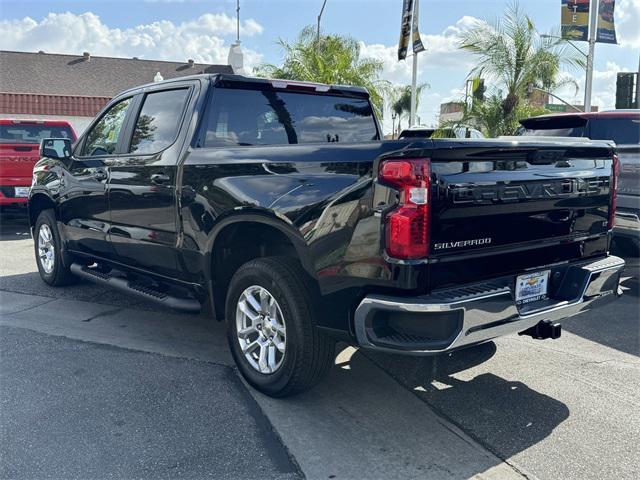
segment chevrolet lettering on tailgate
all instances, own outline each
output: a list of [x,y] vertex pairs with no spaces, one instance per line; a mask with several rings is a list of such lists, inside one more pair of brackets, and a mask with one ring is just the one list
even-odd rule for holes
[[454,204],[467,203],[483,203],[515,201],[562,197],[594,195],[599,194],[603,189],[609,189],[609,177],[604,178],[594,178],[588,179],[578,178],[539,182],[529,182],[517,184],[501,182],[487,185],[464,185],[454,184],[449,186],[449,194]]

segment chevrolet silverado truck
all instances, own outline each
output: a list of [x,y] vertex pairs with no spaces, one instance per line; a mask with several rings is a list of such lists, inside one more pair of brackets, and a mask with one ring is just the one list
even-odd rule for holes
[[240,372],[252,386],[271,396],[287,396],[314,386],[333,363],[336,339],[367,349],[402,354],[431,355],[476,345],[513,332],[542,339],[559,337],[561,320],[617,298],[624,261],[607,253],[615,208],[617,156],[611,145],[605,142],[459,139],[381,141],[381,130],[366,91],[359,88],[223,75],[203,75],[156,83],[121,93],[106,106],[73,147],[68,140],[44,139],[30,192],[29,212],[38,270],[45,283],[58,287],[80,277],[186,312],[201,312],[226,322],[229,345]]
[[32,178],[32,171],[35,164],[40,158],[39,151],[41,140],[45,138],[69,138],[73,143],[76,139],[76,133],[67,121],[49,120],[0,119],[0,208],[9,207],[26,207]]
[[619,163],[619,172],[615,221],[613,232],[615,242],[632,247],[627,250],[640,256],[640,110],[634,109],[585,113],[574,113],[538,116],[520,121],[523,127],[522,135],[535,136],[560,136],[589,138],[593,140],[607,140],[615,142]]

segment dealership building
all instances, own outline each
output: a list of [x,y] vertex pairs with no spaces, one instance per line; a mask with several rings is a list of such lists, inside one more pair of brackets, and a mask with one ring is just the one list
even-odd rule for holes
[[192,60],[177,62],[93,56],[88,52],[77,55],[0,51],[0,118],[68,120],[78,133],[82,132],[100,109],[114,96],[127,89],[156,81],[203,73],[234,73],[230,65],[215,65],[196,63]]

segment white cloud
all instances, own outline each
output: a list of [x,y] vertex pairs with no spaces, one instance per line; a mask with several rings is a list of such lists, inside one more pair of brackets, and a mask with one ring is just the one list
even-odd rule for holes
[[640,0],[619,0],[616,5],[616,10],[615,14],[616,20],[616,26],[618,41],[622,46],[634,48],[640,48]]
[[[417,113],[422,123],[434,125],[439,114],[440,103],[459,99],[465,94],[458,88],[464,84],[466,76],[473,66],[473,60],[472,56],[458,48],[459,36],[462,31],[479,20],[469,16],[463,16],[453,25],[447,27],[439,34],[421,34],[426,51],[419,54],[418,71],[418,83],[429,83],[432,87],[423,93]],[[397,45],[367,44],[360,42],[361,55],[366,58],[372,58],[384,61],[382,77],[395,85],[407,85],[411,83],[412,63],[412,56],[403,61],[397,61]],[[391,131],[391,115],[387,110],[384,120],[384,132]]]
[[[622,72],[629,71],[629,69],[621,66],[614,62],[608,61],[604,70],[594,70],[593,77],[592,100],[592,105],[598,106],[600,110],[615,109],[616,80],[618,72]],[[565,73],[566,78],[571,78],[576,81],[580,90],[576,93],[574,87],[567,87],[560,89],[554,93],[564,99],[573,103],[582,105],[584,102],[584,95],[585,73],[579,76],[575,76]]]
[[[98,16],[90,12],[79,14],[68,13],[50,13],[40,21],[27,17],[17,20],[0,20],[1,48],[8,50],[31,51],[43,50],[50,53],[65,53],[78,54],[86,50],[96,56],[137,57],[141,58],[179,61],[191,58],[198,62],[227,64],[228,46],[223,37],[233,35],[236,30],[236,20],[224,14],[205,14],[193,20],[175,24],[167,19],[125,29],[111,28],[102,22]],[[242,22],[241,29],[242,36],[251,36],[261,34],[264,28],[252,18]],[[245,49],[245,66],[250,68],[261,61],[261,55],[257,52]]]
[[[459,100],[464,97],[464,82],[468,73],[474,67],[474,57],[458,48],[458,43],[461,32],[478,22],[477,17],[463,16],[456,23],[445,28],[439,35],[421,35],[427,51],[419,55],[418,81],[430,83],[432,87],[423,94],[418,111],[422,123],[435,124],[438,116],[440,103]],[[616,5],[616,27],[621,47],[637,58],[637,51],[640,46],[640,0],[617,0]],[[397,45],[366,44],[361,43],[362,56],[381,59],[384,65],[382,77],[399,86],[410,84],[412,65],[411,58],[401,62],[397,61]],[[609,61],[604,69],[594,71],[592,103],[602,109],[614,109],[615,103],[616,77],[618,72],[630,71],[616,63]],[[564,72],[563,76],[574,79],[579,87],[578,93],[573,87],[566,87],[555,92],[562,98],[577,104],[582,104],[584,100],[584,74]],[[388,111],[384,119],[384,131],[391,131],[391,120]]]
[[[422,41],[427,50],[419,54],[419,62],[418,73],[420,77],[427,68],[437,66],[438,70],[451,68],[460,69],[470,69],[472,65],[472,57],[458,48],[459,34],[470,25],[477,21],[474,17],[464,16],[457,21],[455,25],[448,26],[441,34],[432,34],[422,35]],[[402,62],[397,60],[397,45],[367,44],[360,42],[362,57],[382,60],[384,64],[383,78],[395,84],[407,84],[411,82],[412,60],[410,56]]]

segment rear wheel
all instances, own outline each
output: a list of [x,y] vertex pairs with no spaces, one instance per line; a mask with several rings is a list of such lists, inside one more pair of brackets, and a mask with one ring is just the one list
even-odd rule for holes
[[37,266],[41,277],[44,282],[52,286],[62,286],[73,282],[75,278],[68,268],[64,266],[62,262],[61,241],[59,233],[57,229],[57,224],[53,210],[48,209],[41,211],[37,218],[34,230],[34,243]]
[[288,257],[272,257],[253,260],[241,266],[230,282],[226,305],[228,341],[235,361],[244,378],[255,388],[268,395],[276,397],[289,396],[309,389],[321,380],[333,363],[335,343],[316,328],[317,307],[312,285],[299,263]]

